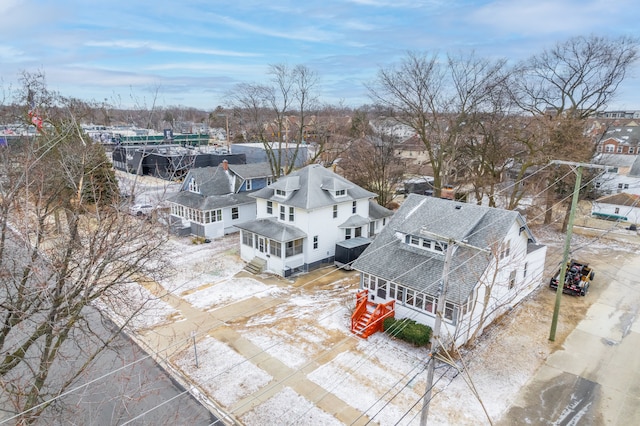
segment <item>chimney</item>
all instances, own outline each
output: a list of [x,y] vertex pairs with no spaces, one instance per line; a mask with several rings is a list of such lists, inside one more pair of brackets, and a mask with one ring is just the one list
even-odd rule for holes
[[222,164],[223,170],[228,171],[228,162],[226,159],[222,161]]

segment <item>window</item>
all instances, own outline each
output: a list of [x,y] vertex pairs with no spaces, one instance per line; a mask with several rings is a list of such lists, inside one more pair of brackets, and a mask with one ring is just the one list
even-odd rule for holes
[[254,234],[250,232],[246,231],[242,231],[242,244],[245,245],[252,247],[253,247],[253,244]]
[[509,256],[510,252],[510,240],[508,240],[502,244],[500,253],[499,258],[501,260]]
[[188,188],[190,192],[200,193],[199,187],[195,180],[195,178],[191,178],[190,182],[189,180],[189,184]]
[[289,207],[289,221],[292,222],[295,220],[295,211],[294,207]]
[[618,184],[618,189],[622,189],[623,188],[623,184],[621,183]]
[[624,189],[629,189],[629,184],[624,184]]
[[619,214],[620,210],[618,207],[616,207],[614,212],[615,214]]
[[337,218],[338,216],[338,207],[337,205],[333,205],[333,218]]
[[232,220],[235,220],[239,218],[239,214],[238,207],[232,207],[231,212]]
[[434,314],[435,314],[436,306],[435,299],[434,297],[429,295],[425,295],[425,301],[424,310],[429,313]]
[[355,237],[360,237],[362,232],[362,227],[357,227],[359,228],[355,228]]
[[406,292],[406,304],[412,306],[414,306],[415,302],[415,291],[410,289],[407,289]]
[[407,244],[421,248],[430,251],[438,253],[442,253],[447,250],[448,245],[447,243],[441,242],[419,237],[414,235],[406,235],[405,240]]
[[605,152],[608,153],[613,153],[614,151],[614,146],[612,145],[606,145],[605,148]]
[[345,231],[345,240],[351,239],[351,230],[352,232],[351,228],[346,228]]
[[509,281],[509,289],[513,289],[515,285],[516,277],[516,271],[514,270],[510,272]]
[[381,298],[386,299],[387,284],[387,280],[378,279],[377,288],[377,297]]
[[314,236],[313,239],[313,249],[318,249],[318,236]]
[[623,152],[623,148],[622,146],[618,146],[617,149],[617,153],[621,153]]
[[634,147],[630,147],[629,146],[628,151],[629,154],[633,154],[634,152]]
[[267,201],[266,210],[267,214],[273,214],[273,202],[271,201]]
[[284,221],[285,219],[285,207],[286,206],[282,205],[280,207],[280,220]]
[[270,176],[268,176],[266,180],[266,182],[267,186],[272,184],[273,182],[273,178]]
[[252,181],[251,179],[247,179],[246,182],[246,191],[250,191],[252,188]]
[[357,210],[357,203],[358,202],[354,201],[352,203],[352,213],[355,214]]
[[523,269],[523,277],[524,279],[527,275],[528,269],[528,262],[525,262]]
[[269,253],[274,256],[277,257],[281,257],[281,243],[277,241],[273,240],[269,240]]
[[397,286],[396,296],[396,300],[397,300],[402,303],[403,301],[404,303],[404,296],[405,288],[401,286]]
[[598,152],[602,152],[602,146],[600,145],[598,145],[597,150]]
[[387,225],[386,224],[386,218],[383,218],[382,223],[383,226]]
[[449,302],[445,302],[444,317],[447,320],[455,322],[455,306],[454,304]]
[[301,239],[297,239],[299,240],[290,241],[286,243],[286,257],[289,257],[300,254],[304,251],[302,250],[303,246],[302,244],[303,240]]
[[415,297],[415,307],[422,310],[424,307],[424,294],[418,293]]
[[389,288],[389,297],[392,299],[394,299],[396,294],[396,284],[394,283],[390,283]]
[[286,191],[280,189],[276,189],[275,192],[276,195],[280,197],[286,197]]
[[342,189],[343,190],[336,190],[335,192],[335,196],[338,197],[346,195],[346,190]]
[[[208,211],[204,212],[204,223],[209,223],[222,221],[222,211],[223,210],[219,209],[218,210]],[[194,220],[196,219],[191,219]]]

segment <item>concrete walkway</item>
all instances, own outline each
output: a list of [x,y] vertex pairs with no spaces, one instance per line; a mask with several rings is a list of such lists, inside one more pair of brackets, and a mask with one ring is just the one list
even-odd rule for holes
[[[361,412],[307,378],[305,375],[315,370],[321,365],[329,362],[338,354],[353,348],[357,342],[350,336],[335,344],[332,356],[314,360],[298,370],[291,369],[234,330],[232,323],[240,319],[253,316],[283,303],[283,299],[273,298],[251,298],[236,302],[211,311],[204,311],[196,308],[178,296],[169,293],[157,282],[140,280],[140,282],[153,294],[179,311],[181,320],[155,328],[138,336],[141,344],[160,361],[164,364],[171,362],[171,358],[192,344],[191,335],[195,332],[199,339],[204,337],[202,333],[226,344],[250,362],[266,372],[273,378],[271,382],[258,392],[237,402],[226,410],[212,402],[219,414],[223,413],[236,424],[241,424],[237,419],[258,405],[272,397],[285,387],[289,387],[306,399],[345,424],[366,425],[370,419]],[[269,276],[264,282],[269,285],[292,286],[290,281]],[[321,280],[323,271],[305,275],[301,282],[296,282],[295,286],[299,286],[314,279],[316,274]],[[241,271],[237,276],[250,276],[255,279],[260,278]],[[189,381],[189,377],[183,377],[184,381]]]
[[519,393],[514,403],[502,418],[501,425],[629,425],[640,424],[640,324],[637,320],[640,312],[640,256],[628,256],[623,265],[600,265],[598,273],[610,283],[589,309],[585,317],[563,343],[563,348],[553,353],[526,386]]

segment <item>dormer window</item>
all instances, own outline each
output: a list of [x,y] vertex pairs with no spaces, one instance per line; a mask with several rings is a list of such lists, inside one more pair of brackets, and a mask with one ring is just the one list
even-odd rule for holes
[[286,198],[286,194],[287,195],[286,191],[280,189],[276,189],[275,191],[275,195],[284,198]]
[[444,253],[447,249],[448,245],[447,243],[425,238],[412,235],[406,235],[405,241],[408,245],[420,248],[429,251],[437,253]]
[[335,190],[335,197],[339,197],[344,196],[346,195],[346,191],[345,189]]
[[188,190],[191,192],[198,193],[200,193],[199,186],[193,177],[189,182]]

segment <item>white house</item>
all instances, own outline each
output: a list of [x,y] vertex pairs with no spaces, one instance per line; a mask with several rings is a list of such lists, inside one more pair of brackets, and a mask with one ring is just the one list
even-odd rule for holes
[[594,163],[607,166],[606,171],[596,179],[595,184],[596,189],[602,194],[626,193],[640,195],[640,155],[615,154],[599,154],[594,157]]
[[180,221],[190,228],[190,234],[210,238],[216,238],[239,230],[237,226],[248,221],[253,221],[256,217],[256,201],[248,194],[265,187],[273,181],[272,171],[268,163],[229,165],[225,159],[218,167],[207,167],[190,169],[178,193],[167,200],[170,205],[172,222]]
[[592,203],[592,216],[605,219],[625,222],[629,222],[635,225],[640,224],[640,195],[625,193],[620,193],[601,197]]
[[261,260],[264,269],[283,276],[298,272],[305,272],[321,264],[334,262],[336,243],[350,238],[375,236],[386,223],[392,212],[374,202],[375,194],[356,185],[318,164],[314,164],[305,167],[252,194],[256,201],[257,219],[237,226],[241,229],[241,258],[246,261]]
[[[458,346],[481,334],[485,327],[520,301],[543,281],[546,247],[537,244],[523,217],[515,211],[504,210],[419,195],[410,194],[385,228],[354,263],[352,268],[361,272],[361,288],[367,297],[358,299],[368,305],[358,314],[368,319],[364,322],[352,317],[352,332],[366,336],[366,327],[375,326],[377,308],[384,307],[391,309],[396,319],[409,318],[433,328],[439,295],[444,292],[443,318],[441,337]],[[451,258],[445,275],[445,259],[449,249]],[[443,278],[448,277],[444,290]]]

